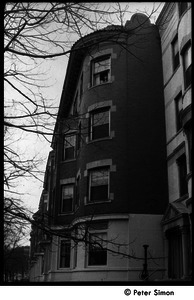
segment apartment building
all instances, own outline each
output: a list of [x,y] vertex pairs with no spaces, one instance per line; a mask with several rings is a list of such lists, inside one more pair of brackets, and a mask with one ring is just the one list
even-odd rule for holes
[[191,3],[187,2],[180,2],[174,3],[166,3],[156,23],[160,31],[162,52],[164,96],[165,107],[166,129],[167,162],[168,170],[169,205],[166,212],[163,217],[162,226],[164,234],[166,256],[169,258],[166,261],[167,278],[175,279],[188,278],[191,274],[191,246],[192,242],[191,237],[192,192],[192,153],[191,102],[191,7]]
[[73,45],[66,73],[57,120],[53,136],[52,147],[47,164],[43,190],[38,211],[34,217],[51,229],[49,233],[34,226],[31,233],[31,264],[30,281],[43,282],[98,281],[122,281],[188,279],[190,274],[189,270],[191,245],[191,116],[190,106],[191,100],[190,79],[190,52],[189,47],[190,5],[179,15],[182,6],[175,3],[166,3],[155,25],[143,14],[134,14],[124,27],[112,25],[90,34],[79,40]]

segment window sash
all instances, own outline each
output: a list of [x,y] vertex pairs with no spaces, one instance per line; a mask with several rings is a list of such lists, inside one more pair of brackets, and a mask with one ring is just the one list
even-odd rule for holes
[[100,60],[95,62],[94,63],[94,74],[97,74],[107,70],[110,70],[110,56],[109,58]]
[[64,213],[72,212],[73,210],[73,206],[74,190],[74,186],[72,185],[65,185],[63,186],[62,187],[62,193],[61,212]]
[[189,46],[184,52],[183,56],[184,66],[184,72],[185,84],[185,88],[187,88],[191,83],[191,46]]
[[[107,234],[105,233],[90,233],[89,236],[89,243],[90,241],[88,252],[88,265],[90,266],[99,265],[107,265],[107,251],[106,246],[107,248],[107,241],[106,243],[107,238]],[[100,244],[100,245],[94,243],[96,242]],[[103,248],[100,247],[102,246]]]
[[76,139],[76,135],[74,134],[70,135],[65,136],[64,141],[64,160],[72,159],[75,158],[75,151]]
[[60,247],[60,260],[59,267],[62,268],[68,268],[70,267],[70,263],[71,247],[71,241],[69,240],[61,240]]
[[[82,73],[80,81],[80,102],[81,102],[82,94],[83,96],[83,73]],[[79,104],[80,104],[80,103],[79,103]]]
[[109,56],[107,57],[101,58],[93,61],[92,64],[92,84],[93,86],[105,83],[110,81],[111,77],[110,78],[111,61],[111,57]]
[[186,178],[187,176],[187,172],[186,159],[186,155],[184,154],[180,156],[177,160],[179,176],[179,189],[180,197],[181,197],[188,193],[188,186]]
[[182,98],[182,94],[181,94],[175,99],[176,113],[176,123],[177,131],[179,131],[182,127],[182,113],[183,107]]
[[184,55],[184,64],[185,70],[187,70],[191,64],[191,46],[190,46],[185,50]]
[[107,169],[103,169],[101,170],[92,171],[91,174],[91,186],[107,185],[108,183],[108,173],[109,173]]
[[76,190],[75,201],[75,205],[77,208],[80,204],[80,177],[78,177],[76,183]]
[[176,38],[173,43],[173,49],[174,57],[179,51],[178,42],[178,38]]
[[99,169],[90,171],[89,176],[89,201],[92,202],[107,201],[109,198],[109,183],[110,179],[109,170],[108,168],[101,168],[103,169]]
[[93,122],[92,122],[93,124],[91,125],[96,126],[98,126],[103,125],[109,123],[109,110],[103,110],[105,111],[98,112],[93,114],[93,119],[92,117]]
[[178,38],[176,37],[177,38],[173,41],[172,45],[173,51],[173,66],[174,70],[178,67],[180,63],[179,56],[179,49],[178,42]]
[[90,137],[92,141],[93,140],[110,136],[110,110],[106,108],[106,109],[97,110],[97,111],[92,113],[91,116],[91,133]]

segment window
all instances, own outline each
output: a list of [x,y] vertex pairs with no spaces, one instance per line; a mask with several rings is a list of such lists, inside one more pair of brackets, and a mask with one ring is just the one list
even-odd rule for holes
[[178,132],[182,127],[182,116],[183,106],[182,99],[182,95],[181,93],[175,98],[175,102],[176,116],[176,126]]
[[172,43],[173,60],[173,70],[176,70],[179,65],[180,61],[179,63],[179,53],[178,40],[178,36],[176,36]]
[[188,142],[188,146],[189,162],[189,170],[192,171],[192,129],[190,125],[185,132],[187,137]]
[[90,233],[89,236],[89,241],[88,260],[88,264],[89,266],[93,266],[106,265],[107,263],[107,251],[106,246],[107,234],[105,233]]
[[73,184],[69,184],[67,185],[63,185],[62,187],[62,191],[61,208],[61,213],[65,213],[72,212],[73,210],[73,206],[74,190],[74,186]]
[[78,230],[76,227],[75,232],[75,239],[73,249],[74,249],[74,255],[73,264],[73,268],[76,268],[77,267],[77,263],[78,249],[78,241],[76,239],[78,239]]
[[189,43],[185,49],[182,55],[183,55],[183,63],[184,73],[185,89],[191,84],[191,46]]
[[47,212],[48,200],[48,195],[47,194],[43,194],[43,211],[46,212]]
[[177,159],[178,170],[179,174],[179,191],[180,197],[181,197],[188,193],[188,186],[186,176],[187,178],[187,173],[186,160],[186,156],[187,155],[183,154]]
[[77,91],[73,105],[73,115],[77,115],[77,111],[78,99],[78,93]]
[[181,17],[185,11],[186,11],[188,7],[188,3],[186,2],[180,2],[178,3],[179,7],[179,17]]
[[71,245],[71,241],[69,240],[61,240],[60,247],[60,258],[59,267],[62,268],[69,268],[70,266],[70,259]]
[[83,94],[83,73],[82,73],[80,81],[80,100],[79,104],[80,106],[82,96]]
[[111,57],[109,56],[104,56],[92,61],[92,86],[94,86],[105,83],[110,81],[111,77],[110,75]]
[[93,140],[110,136],[110,113],[109,108],[100,108],[102,109],[95,110],[95,111],[91,113],[91,117],[90,121],[91,123],[90,140]]
[[70,135],[66,135],[64,139],[64,148],[63,159],[65,160],[74,159],[75,157],[75,149],[76,139],[76,135],[74,134]]
[[78,176],[76,183],[76,188],[75,203],[75,208],[79,207],[80,203],[80,176]]
[[78,130],[77,146],[77,150],[79,150],[81,147],[82,136],[80,135],[82,135],[81,126],[82,126],[81,123],[79,123]]
[[90,170],[89,175],[89,200],[90,202],[107,201],[109,198],[109,169],[107,168],[98,168],[100,169],[96,169]]

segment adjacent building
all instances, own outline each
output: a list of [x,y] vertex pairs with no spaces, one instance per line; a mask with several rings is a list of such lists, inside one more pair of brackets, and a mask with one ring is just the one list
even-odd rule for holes
[[[191,113],[190,109],[191,95],[189,76],[191,67],[190,56],[190,7],[189,2],[182,15],[178,14],[181,6],[176,3],[166,3],[155,26],[144,14],[134,14],[124,26],[110,26],[90,34],[79,40],[73,45],[66,73],[52,144],[53,149],[49,155],[45,174],[44,187],[38,212],[33,217],[47,229],[42,231],[41,226],[32,228],[31,237],[31,264],[30,281],[44,282],[95,281],[123,281],[181,279],[189,279],[191,223]],[[179,119],[176,117],[180,106]]]
[[169,204],[166,212],[163,218],[162,225],[165,242],[165,254],[168,258],[166,261],[166,270],[168,270],[167,277],[173,279],[188,278],[191,274],[191,244],[192,246],[191,234],[192,230],[191,225],[192,203],[191,205],[192,193],[192,153],[191,102],[191,7],[191,3],[185,2],[172,3],[172,2],[165,5],[156,23],[159,27],[161,39],[163,70],[164,100],[165,105],[167,158],[168,174]]

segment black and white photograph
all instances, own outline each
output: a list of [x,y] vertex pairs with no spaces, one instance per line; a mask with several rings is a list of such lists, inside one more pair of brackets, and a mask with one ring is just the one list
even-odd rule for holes
[[[3,221],[2,292],[7,290],[15,296],[13,287],[24,287],[30,297],[38,298],[38,291],[31,295],[37,286],[47,288],[47,292],[40,295],[52,299],[63,292],[66,297],[77,298],[76,288],[84,288],[84,299],[91,299],[91,288],[94,287],[93,298],[103,297],[102,288],[109,287],[109,292],[103,296],[111,299],[166,296],[177,299],[181,287],[190,291],[187,297],[194,293],[192,271],[192,178],[191,51],[192,30],[191,25],[192,7],[190,2],[5,2],[4,7],[4,190]],[[58,290],[51,298],[50,286]]]

